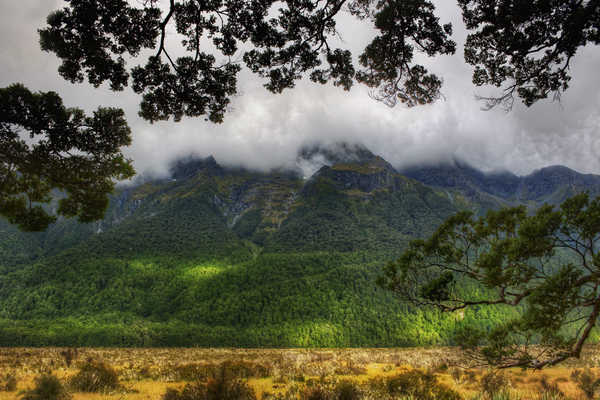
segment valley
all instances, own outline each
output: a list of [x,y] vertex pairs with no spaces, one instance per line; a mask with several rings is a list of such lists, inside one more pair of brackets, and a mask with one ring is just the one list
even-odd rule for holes
[[405,304],[375,284],[385,264],[399,255],[410,240],[431,234],[444,219],[463,209],[479,214],[506,205],[526,204],[532,210],[544,203],[558,204],[576,192],[600,193],[600,176],[581,174],[563,167],[550,167],[521,178],[508,173],[485,174],[457,161],[453,165],[416,168],[400,171],[362,146],[343,144],[334,150],[315,147],[300,151],[298,165],[313,165],[313,174],[305,178],[298,168],[261,172],[222,166],[213,158],[190,157],[173,163],[169,177],[144,178],[115,192],[104,220],[86,225],[62,218],[44,233],[22,233],[4,221],[0,225],[0,346],[146,346],[261,347],[367,347],[453,345],[454,332],[463,325],[485,328],[510,318],[516,311],[498,306],[474,308],[463,313],[446,314]]

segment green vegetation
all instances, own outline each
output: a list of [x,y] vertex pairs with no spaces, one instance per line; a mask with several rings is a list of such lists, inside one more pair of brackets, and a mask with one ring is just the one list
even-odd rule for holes
[[[193,346],[288,347],[404,346],[456,344],[454,337],[466,326],[482,331],[517,316],[522,310],[503,305],[484,307],[448,314],[404,303],[375,284],[386,262],[399,256],[412,238],[431,234],[448,217],[465,208],[478,211],[489,208],[491,195],[478,202],[454,189],[453,193],[428,187],[395,172],[392,167],[368,153],[364,157],[384,166],[376,175],[326,168],[306,182],[291,174],[262,174],[239,170],[224,170],[212,158],[179,165],[172,178],[122,188],[112,199],[104,221],[84,225],[61,219],[45,232],[25,234],[6,223],[0,223],[0,346]],[[490,290],[465,280],[459,289],[467,296],[491,296]],[[366,196],[349,195],[348,191],[359,191]]]
[[[318,84],[330,83],[348,90],[357,82],[369,86],[375,98],[391,106],[399,102],[410,106],[431,103],[440,98],[442,79],[415,60],[415,48],[430,57],[455,54],[456,44],[452,39],[453,25],[438,20],[435,3],[427,0],[397,1],[358,0],[306,1],[300,4],[286,0],[275,10],[273,0],[257,0],[249,3],[230,1],[202,4],[172,0],[165,9],[152,2],[132,5],[125,1],[116,1],[102,7],[93,1],[79,1],[57,10],[48,16],[47,26],[39,31],[42,50],[54,53],[61,61],[58,73],[73,84],[87,81],[97,87],[106,82],[112,91],[121,91],[129,84],[141,96],[140,115],[147,120],[152,121],[204,116],[212,122],[222,122],[231,98],[237,93],[238,79],[243,64],[230,59],[242,60],[248,70],[267,80],[264,87],[275,94],[293,88],[299,79],[308,78]],[[474,0],[457,0],[468,33],[464,54],[465,62],[474,66],[473,81],[476,86],[493,85],[502,89],[497,97],[485,98],[489,107],[501,105],[509,109],[517,96],[527,107],[547,97],[558,98],[568,87],[571,78],[569,68],[579,48],[589,44],[598,44],[598,9],[595,2],[538,1],[509,3]],[[356,58],[348,48],[335,48],[336,24],[344,10],[357,19],[354,23],[366,22],[377,33]],[[176,32],[181,38],[183,46],[173,59],[173,44],[166,40],[166,32]],[[201,42],[208,35],[214,44],[209,51]],[[212,18],[215,14],[228,16],[223,20]]]
[[[14,84],[5,88],[0,88],[0,139],[2,143],[0,150],[0,214],[24,231],[43,231],[60,216],[76,217],[83,222],[95,221],[102,218],[109,202],[109,195],[115,187],[115,180],[123,180],[134,176],[133,167],[121,152],[121,148],[131,143],[131,132],[125,120],[123,110],[114,108],[100,108],[88,117],[82,109],[64,107],[61,97],[54,92],[33,93],[21,84]],[[52,203],[53,212],[43,206]]]
[[[380,272],[381,261],[366,262],[374,256],[367,253],[315,253],[262,254],[239,264],[196,263],[192,259],[162,258],[141,260],[105,259],[73,262],[69,264],[40,264],[4,274],[0,277],[1,294],[0,346],[48,345],[73,346],[190,346],[295,347],[406,346],[450,343],[458,321],[457,316],[421,310],[400,303],[390,294],[376,287],[374,283]],[[464,319],[480,326],[504,319],[506,313],[499,309],[465,313]]]
[[[400,258],[387,266],[381,284],[415,306],[433,306],[443,311],[455,312],[473,307],[500,305],[521,310],[514,318],[508,319],[481,332],[468,324],[461,335],[463,345],[468,349],[477,350],[483,362],[504,367],[530,367],[539,369],[545,366],[557,364],[571,357],[580,357],[583,346],[594,334],[600,312],[600,298],[598,294],[600,257],[596,244],[600,238],[600,198],[591,200],[586,192],[565,200],[558,208],[546,204],[532,214],[523,206],[490,211],[483,217],[478,218],[468,211],[458,213],[445,221],[434,234],[425,240],[413,240]],[[485,289],[479,292],[463,289],[468,284]],[[536,347],[523,346],[524,343],[538,343]]]

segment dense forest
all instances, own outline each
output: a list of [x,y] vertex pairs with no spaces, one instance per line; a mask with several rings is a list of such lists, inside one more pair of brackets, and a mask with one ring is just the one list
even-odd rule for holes
[[[0,228],[0,346],[117,346],[368,347],[454,344],[454,333],[466,325],[486,329],[510,318],[517,311],[499,306],[475,308],[450,314],[409,306],[375,284],[385,264],[399,255],[410,239],[430,234],[443,220],[459,210],[468,209],[481,213],[506,204],[527,204],[533,207],[544,202],[559,201],[573,191],[600,189],[599,177],[581,175],[569,170],[538,171],[539,178],[502,180],[459,165],[400,173],[379,157],[362,153],[358,161],[343,160],[321,168],[307,181],[291,172],[260,173],[219,166],[214,159],[190,160],[174,165],[170,178],[151,180],[122,188],[114,195],[104,221],[82,225],[62,218],[46,232],[25,234],[4,222]],[[472,286],[460,290],[480,291],[485,289]]]

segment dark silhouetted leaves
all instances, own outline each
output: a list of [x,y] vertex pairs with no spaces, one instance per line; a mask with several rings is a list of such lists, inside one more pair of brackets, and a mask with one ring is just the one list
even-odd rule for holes
[[[72,217],[77,216],[82,223],[101,219],[108,204],[108,195],[114,188],[114,179],[124,179],[132,176],[134,172],[130,162],[120,152],[121,147],[130,144],[130,130],[124,118],[124,111],[112,108],[100,108],[90,116],[86,116],[82,110],[63,107],[61,98],[55,92],[33,93],[19,83],[0,90],[0,213],[12,223],[27,231],[42,231],[57,218],[41,205],[50,202],[53,198],[59,197],[56,214]],[[58,196],[54,190],[58,190],[65,195]]]

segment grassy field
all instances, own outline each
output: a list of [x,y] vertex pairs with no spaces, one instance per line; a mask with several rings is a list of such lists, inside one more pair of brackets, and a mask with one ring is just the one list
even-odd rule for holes
[[[507,370],[499,378],[483,368],[467,368],[468,363],[456,348],[384,349],[285,349],[279,350],[257,349],[210,349],[188,348],[160,349],[109,349],[92,348],[76,349],[54,348],[0,348],[0,400],[19,399],[35,386],[35,378],[47,374],[52,374],[60,380],[74,400],[94,400],[99,399],[132,400],[162,399],[168,388],[180,390],[190,383],[209,381],[226,372],[229,380],[240,380],[249,387],[257,399],[347,400],[349,395],[339,394],[340,382],[351,383],[356,390],[350,400],[368,398],[431,399],[418,394],[411,397],[402,392],[393,392],[391,382],[400,382],[397,377],[434,377],[435,384],[456,392],[464,399],[588,399],[584,391],[586,382],[591,386],[600,376],[600,347],[587,347],[581,360],[575,360],[558,367],[537,371]],[[114,370],[118,386],[103,386],[101,371],[90,370],[90,365]],[[82,371],[88,371],[88,380],[97,386],[83,390],[81,384]]]

